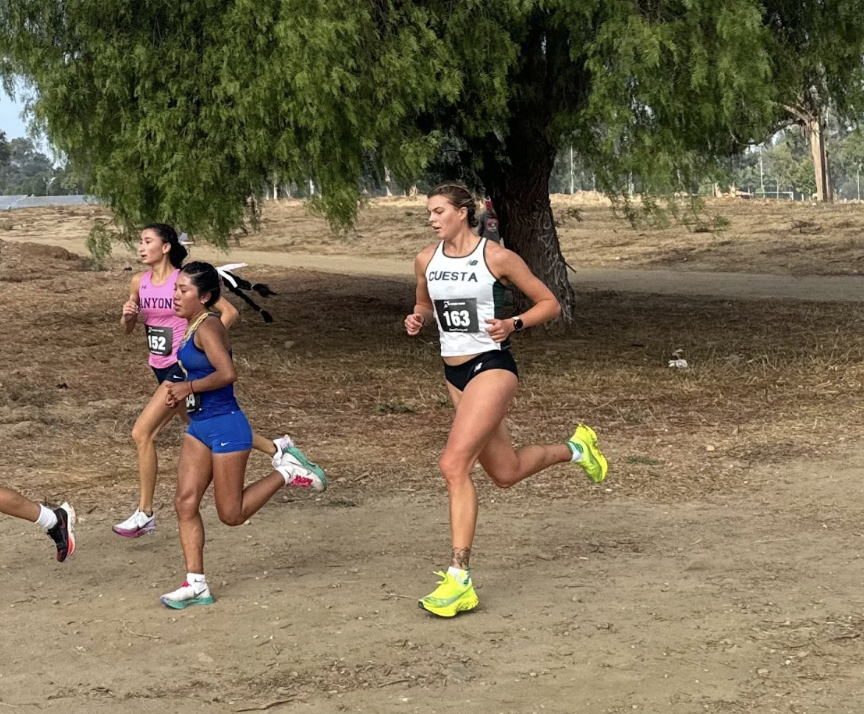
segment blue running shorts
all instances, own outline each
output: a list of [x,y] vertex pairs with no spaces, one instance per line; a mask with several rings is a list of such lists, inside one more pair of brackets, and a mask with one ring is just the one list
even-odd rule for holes
[[231,453],[252,449],[253,439],[252,430],[246,417],[242,410],[236,410],[229,413],[207,418],[192,419],[186,433],[206,445],[214,454],[225,453]]

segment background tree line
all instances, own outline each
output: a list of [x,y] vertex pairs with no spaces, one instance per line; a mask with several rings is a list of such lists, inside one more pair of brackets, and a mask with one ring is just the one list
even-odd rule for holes
[[[718,185],[722,191],[736,191],[750,196],[810,199],[816,192],[814,165],[808,142],[800,127],[792,125],[762,145],[749,147],[721,162],[718,174],[706,176],[692,186],[692,193],[711,196]],[[16,138],[8,141],[0,130],[0,195],[69,195],[88,193],[87,179],[73,171],[68,162],[58,166],[28,138]],[[835,198],[842,200],[862,200],[861,174],[864,167],[864,134],[861,130],[841,126],[833,120],[826,131],[831,181]],[[376,172],[372,161],[363,173],[362,192],[371,197],[408,194],[414,191],[422,193],[440,180],[452,177],[451,168],[447,164],[445,150],[441,161],[409,182],[397,182],[389,172]],[[598,189],[596,176],[573,149],[566,147],[557,153],[549,183],[550,193],[567,194]],[[317,192],[314,183],[280,184],[263,186],[260,193],[265,198],[279,197],[310,198]],[[630,177],[634,192],[641,186],[638,173]]]
[[367,171],[410,186],[421,177],[461,178],[493,198],[507,243],[557,295],[565,322],[575,317],[575,297],[560,247],[549,197],[553,176],[571,147],[599,189],[615,196],[685,191],[706,179],[731,181],[730,156],[752,157],[745,147],[762,144],[795,121],[819,139],[820,161],[814,172],[824,177],[822,141],[829,111],[845,126],[864,113],[864,17],[860,0],[582,0],[406,0],[329,0],[324,4],[297,0],[186,0],[180,3],[104,0],[99,4],[53,0],[0,0],[0,77],[8,93],[19,80],[31,95],[31,114],[59,152],[90,177],[93,192],[111,205],[118,228],[128,234],[154,218],[183,225],[196,236],[223,246],[236,228],[257,218],[250,198],[272,182],[306,188],[335,227],[353,222]]
[[[810,199],[815,197],[817,189],[815,168],[810,143],[805,131],[797,124],[783,129],[763,144],[748,146],[726,158],[719,158],[711,171],[700,177],[696,177],[691,187],[691,193],[706,196],[714,195],[716,191],[733,192],[754,197]],[[825,133],[829,176],[834,198],[842,200],[861,200],[864,190],[861,179],[864,168],[864,133],[859,129],[831,121]],[[558,153],[550,181],[550,191],[554,193],[568,193],[581,190],[597,190],[597,180],[595,174],[579,160],[579,155],[566,149]],[[628,176],[632,190],[637,193],[642,187],[638,172]]]
[[[763,144],[748,146],[730,156],[719,159],[704,176],[695,178],[690,190],[694,195],[711,196],[718,191],[735,193],[756,198],[813,199],[816,193],[816,178],[810,143],[805,131],[797,124],[785,128]],[[864,173],[864,132],[854,127],[844,126],[832,120],[825,131],[829,171],[834,198],[841,200],[861,200],[864,192],[861,180]],[[378,197],[423,192],[440,181],[459,177],[459,167],[448,159],[446,149],[440,160],[410,181],[397,182],[389,175],[375,171],[372,164],[363,172],[362,189],[364,195]],[[549,192],[565,194],[599,190],[597,175],[572,147],[566,146],[557,153],[549,181]],[[279,185],[275,196],[308,198],[314,194],[307,181],[298,185]],[[621,178],[620,183],[636,194],[644,188],[640,175],[635,172]],[[271,186],[263,191],[269,198],[275,195]],[[463,179],[471,181],[471,176],[461,175]]]
[[8,141],[4,132],[0,131],[0,195],[71,195],[87,193],[87,181],[75,172],[68,163],[57,165],[45,154],[39,150],[31,138],[16,138]]

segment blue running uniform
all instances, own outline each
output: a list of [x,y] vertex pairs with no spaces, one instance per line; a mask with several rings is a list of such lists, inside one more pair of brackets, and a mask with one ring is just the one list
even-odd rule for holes
[[[186,407],[191,421],[186,433],[204,443],[214,453],[230,453],[251,449],[253,440],[251,428],[234,395],[233,383],[217,389],[194,394],[187,398]],[[186,381],[200,380],[212,374],[216,371],[204,351],[197,347],[194,342],[195,330],[191,333],[181,345],[177,354],[178,360],[186,375]]]

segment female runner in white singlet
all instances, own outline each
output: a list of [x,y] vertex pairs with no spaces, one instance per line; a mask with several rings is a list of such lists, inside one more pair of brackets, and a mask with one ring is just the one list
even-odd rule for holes
[[[533,275],[522,259],[515,253],[471,232],[476,223],[474,198],[463,184],[447,183],[430,191],[428,205],[430,224],[439,242],[423,250],[414,260],[417,283],[415,309],[404,319],[407,335],[416,336],[427,322],[437,320],[448,390],[456,412],[445,450],[438,464],[448,486],[452,545],[451,565],[435,591],[419,601],[420,607],[439,616],[451,617],[462,611],[474,609],[479,604],[468,569],[479,506],[470,470],[478,460],[495,485],[506,489],[551,465],[575,461],[595,483],[606,477],[607,463],[598,448],[595,432],[582,424],[565,444],[514,448],[504,419],[518,388],[518,371],[510,350],[509,336],[514,332],[552,320],[560,314],[560,306],[551,291]],[[505,287],[514,284],[534,305],[522,315],[503,320],[502,310]]]

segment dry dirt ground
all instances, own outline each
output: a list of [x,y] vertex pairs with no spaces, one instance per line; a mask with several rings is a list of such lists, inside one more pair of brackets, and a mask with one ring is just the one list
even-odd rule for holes
[[[677,207],[680,220],[642,221],[635,229],[620,211],[613,210],[605,198],[586,192],[572,196],[556,195],[551,198],[564,256],[574,268],[629,268],[768,273],[784,275],[857,275],[864,270],[864,204],[851,202],[829,206],[780,200],[707,199],[698,207],[685,202]],[[311,215],[302,201],[264,202],[260,232],[240,236],[238,244],[246,250],[286,253],[410,260],[430,241],[426,226],[425,199],[396,197],[369,201],[361,211],[355,228],[343,235],[332,234],[323,218]],[[96,220],[110,220],[108,212],[96,206],[73,206],[51,210],[30,209],[7,212],[0,219],[0,238],[68,240],[82,240]]]
[[[726,300],[593,292],[582,297],[576,336],[527,335],[515,345],[523,382],[510,422],[517,443],[560,440],[582,418],[596,427],[612,467],[607,482],[595,487],[569,467],[555,467],[510,491],[497,491],[477,472],[482,509],[473,565],[481,603],[477,611],[446,622],[417,610],[415,600],[431,589],[448,550],[446,496],[435,466],[451,417],[433,337],[409,341],[399,327],[413,294],[406,281],[260,268],[246,274],[280,293],[266,303],[277,322],[267,326],[246,309],[233,334],[241,401],[259,432],[289,433],[328,470],[333,488],[321,496],[285,491],[239,529],[220,525],[209,498],[203,512],[208,529],[207,566],[217,603],[179,613],[160,607],[157,596],[182,580],[182,563],[170,501],[181,428],[173,423],[160,438],[159,530],[151,537],[126,542],[109,531],[135,505],[135,463],[128,432],[152,389],[141,333],[125,340],[115,327],[135,261],[120,254],[98,269],[62,249],[4,241],[0,243],[0,359],[0,437],[3,483],[40,499],[73,501],[80,515],[79,549],[66,565],[52,561],[52,543],[32,524],[0,517],[0,709],[55,712],[434,712],[732,714],[859,712],[862,693],[864,602],[861,528],[864,344],[859,307],[853,304]],[[81,236],[95,211],[10,213],[9,239]],[[747,235],[759,271],[778,270],[758,237]],[[683,348],[692,370],[669,370],[665,362],[674,348]],[[832,272],[827,261],[813,257],[812,273]],[[822,235],[820,256],[832,255],[829,237]],[[266,472],[266,460],[254,457],[254,475]],[[402,205],[373,208],[391,217]],[[358,242],[333,245],[361,254]],[[650,253],[650,237],[631,254]],[[368,237],[369,251],[388,237]]]
[[[700,207],[685,203],[677,207],[680,220],[643,220],[635,229],[620,211],[613,211],[606,200],[594,194],[554,195],[553,206],[564,256],[575,268],[672,268],[691,271],[757,272],[800,275],[858,275],[864,268],[864,205],[851,203],[826,206],[809,203],[765,200],[707,199]],[[361,213],[356,228],[343,237],[330,236],[324,221],[308,214],[301,201],[286,201],[266,205],[260,233],[242,239],[243,248],[252,249],[341,255],[347,253],[366,257],[411,259],[428,241],[428,231],[425,227],[425,198],[413,199],[397,198],[373,200]]]

